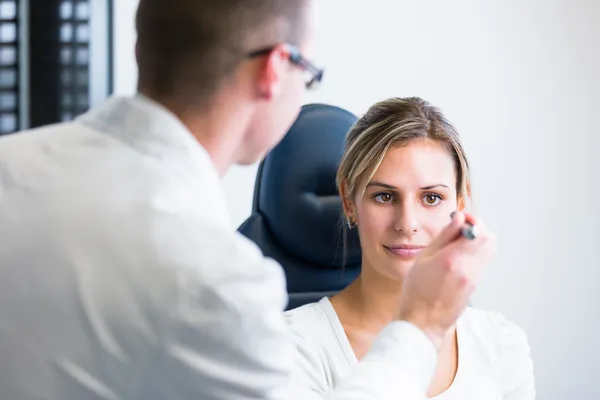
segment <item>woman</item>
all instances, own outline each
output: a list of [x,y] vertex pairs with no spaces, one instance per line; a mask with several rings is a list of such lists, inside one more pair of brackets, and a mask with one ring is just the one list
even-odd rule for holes
[[[419,253],[448,223],[452,211],[465,209],[470,199],[470,180],[468,163],[456,131],[438,110],[419,98],[394,98],[376,104],[357,122],[348,135],[346,149],[337,174],[337,180],[349,229],[358,229],[362,251],[361,274],[352,284],[335,296],[289,311],[286,315],[293,332],[300,340],[298,368],[301,381],[313,391],[325,395],[344,377],[356,367],[378,334],[397,314],[403,278],[410,269]],[[529,400],[535,397],[533,367],[527,338],[521,329],[498,314],[468,308],[447,336],[439,352],[438,365],[426,397],[447,400]]]

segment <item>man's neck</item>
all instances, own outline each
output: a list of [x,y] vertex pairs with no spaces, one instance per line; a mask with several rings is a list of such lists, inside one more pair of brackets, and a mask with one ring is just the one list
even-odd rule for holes
[[174,101],[153,99],[175,114],[208,153],[219,174],[223,176],[231,165],[235,163],[246,132],[250,116],[248,108],[243,106],[241,102],[235,102],[231,96],[222,96],[231,100],[215,100],[212,105],[195,110],[193,107],[178,107]]
[[222,176],[226,173],[230,166],[236,162],[236,156],[242,143],[243,138],[245,131],[245,127],[238,118],[235,113],[216,113],[214,114],[205,114],[187,118],[181,118],[184,124],[203,147],[207,151],[220,175]]

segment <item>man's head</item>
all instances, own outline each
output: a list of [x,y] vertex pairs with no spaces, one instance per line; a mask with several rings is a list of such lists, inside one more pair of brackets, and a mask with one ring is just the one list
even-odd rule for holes
[[[279,141],[296,117],[301,105],[306,82],[320,73],[307,62],[312,50],[315,19],[313,0],[141,0],[136,20],[138,39],[136,50],[139,72],[138,90],[167,106],[186,122],[216,109],[228,109],[230,115],[220,114],[226,125],[237,127],[225,133],[236,138],[220,138],[231,147],[229,162],[245,164],[254,162]],[[218,131],[213,120],[208,125]]]

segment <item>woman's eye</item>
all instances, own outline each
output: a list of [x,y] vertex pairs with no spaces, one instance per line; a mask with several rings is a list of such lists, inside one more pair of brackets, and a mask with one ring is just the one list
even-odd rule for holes
[[442,200],[441,196],[434,194],[428,194],[424,196],[423,199],[426,205],[430,206],[434,206],[438,205],[441,200]]
[[391,194],[387,193],[380,193],[382,194],[378,194],[374,197],[377,202],[384,203],[388,203],[392,201],[393,200],[393,196]]

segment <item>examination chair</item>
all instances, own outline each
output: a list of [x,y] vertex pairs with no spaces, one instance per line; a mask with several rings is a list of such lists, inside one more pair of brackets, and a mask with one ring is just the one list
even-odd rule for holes
[[347,234],[345,247],[342,227],[344,223],[341,201],[335,183],[336,170],[342,154],[346,134],[357,118],[349,112],[334,106],[322,104],[304,105],[297,119],[284,138],[265,158],[259,166],[255,185],[252,214],[237,230],[256,243],[265,255],[278,261],[282,266],[286,277],[289,302],[287,309],[291,309],[336,293],[355,279],[359,272],[361,253],[356,230],[345,229]]

